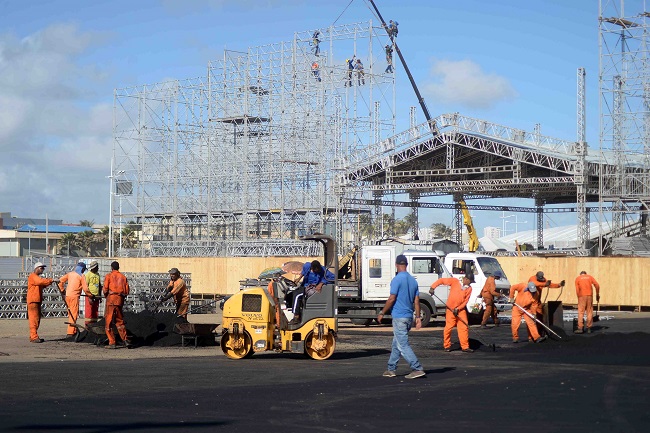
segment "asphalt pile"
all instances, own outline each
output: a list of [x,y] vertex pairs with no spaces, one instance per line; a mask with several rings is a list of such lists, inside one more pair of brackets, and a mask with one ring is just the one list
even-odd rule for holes
[[[174,332],[174,325],[178,323],[186,323],[186,319],[178,318],[175,313],[163,312],[154,313],[146,310],[138,313],[128,312],[124,312],[124,320],[127,330],[127,335],[133,346],[133,347],[152,346],[163,347],[176,346],[180,346],[182,341],[181,335]],[[103,317],[95,324],[89,327],[90,331],[82,341],[95,344],[99,341],[103,343],[105,339],[104,331],[105,325],[105,321]],[[119,335],[113,327],[114,334],[118,343],[121,342]]]

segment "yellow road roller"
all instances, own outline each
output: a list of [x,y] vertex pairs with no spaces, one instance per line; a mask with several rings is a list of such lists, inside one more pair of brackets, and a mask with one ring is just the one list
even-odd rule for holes
[[315,360],[326,360],[333,354],[336,346],[337,322],[336,316],[337,306],[336,285],[337,287],[338,265],[335,241],[327,235],[315,234],[300,238],[305,241],[316,241],[323,245],[324,253],[324,266],[335,275],[334,281],[326,282],[321,289],[304,300],[300,320],[289,322],[281,305],[288,294],[293,291],[303,289],[297,285],[293,287],[279,274],[259,286],[244,289],[229,298],[223,305],[223,310],[221,348],[225,355],[232,359],[243,359],[251,356],[256,352],[269,351],[303,353]]

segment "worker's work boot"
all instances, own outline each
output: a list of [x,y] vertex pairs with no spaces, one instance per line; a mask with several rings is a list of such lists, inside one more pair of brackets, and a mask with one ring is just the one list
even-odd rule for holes
[[447,347],[443,349],[445,350],[443,351],[447,352],[451,352],[451,348],[449,347]]
[[591,328],[587,328],[587,332],[588,334],[592,333],[592,329]]
[[583,333],[583,329],[581,328],[579,328],[575,330],[574,333],[577,334],[581,334]]
[[113,344],[110,344],[106,346],[105,345],[105,349],[117,349],[117,345]]
[[540,343],[544,341],[548,338],[545,334],[544,336],[539,337],[536,341],[535,339],[535,343]]
[[391,370],[387,370],[381,375],[384,377],[396,377],[396,372]]
[[512,342],[516,344],[520,342],[519,341],[518,339],[513,339],[513,341]]
[[473,353],[474,351],[474,350],[470,348],[465,348],[467,349],[462,349],[462,352],[469,353]]
[[31,343],[43,343],[45,339],[37,338],[35,339],[30,340]]

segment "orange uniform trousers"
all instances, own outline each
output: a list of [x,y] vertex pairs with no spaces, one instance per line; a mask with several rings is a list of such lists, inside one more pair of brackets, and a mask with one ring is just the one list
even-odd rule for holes
[[[525,321],[527,328],[529,339],[536,340],[540,337],[539,333],[537,329],[537,324],[531,317],[527,315],[517,306],[513,306],[512,311],[511,326],[513,341],[519,339],[518,331],[521,323],[521,318],[523,317]],[[525,311],[527,311],[535,316],[535,312],[530,309]]]
[[27,312],[30,330],[30,341],[39,339],[38,333],[38,329],[40,325],[41,315],[41,302],[30,302],[27,307]]
[[586,312],[586,326],[588,329],[592,327],[593,323],[593,296],[579,296],[578,299],[578,329],[583,329],[583,317]]
[[446,322],[443,334],[443,342],[444,348],[451,348],[451,332],[454,327],[456,327],[461,347],[464,350],[469,348],[469,330],[466,324],[468,323],[467,311],[463,308],[458,313],[458,317],[454,316],[453,312],[447,309],[446,314]]
[[111,327],[111,324],[114,323],[116,327],[122,341],[127,342],[127,334],[125,325],[123,317],[122,305],[113,305],[107,304],[105,311],[105,331],[110,345],[116,345],[116,340],[114,334]]
[[[68,310],[68,323],[76,323],[79,315],[79,296],[66,296],[66,302]],[[68,325],[67,330],[67,335],[75,335],[77,332],[77,328],[71,325]]]
[[494,318],[492,319],[496,326],[500,323],[498,317],[498,312],[493,299],[489,300],[484,298],[484,301],[486,305],[482,320],[481,325],[485,325],[490,317]]

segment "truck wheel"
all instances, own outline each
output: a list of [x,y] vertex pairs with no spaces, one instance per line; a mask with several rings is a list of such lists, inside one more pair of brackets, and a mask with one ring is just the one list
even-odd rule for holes
[[367,326],[368,326],[373,323],[373,319],[368,319],[352,318],[351,321],[354,325]]
[[240,359],[251,356],[253,352],[253,348],[252,339],[248,333],[249,332],[244,331],[241,337],[244,343],[240,342],[241,347],[235,347],[236,342],[232,335],[228,332],[224,332],[221,339],[220,345],[223,352],[229,359]]
[[324,360],[329,358],[334,353],[336,342],[333,333],[329,333],[324,336],[324,344],[315,337],[313,331],[306,336],[304,347],[306,355],[315,360]]
[[431,318],[432,312],[429,306],[426,304],[420,301],[420,313],[421,323],[422,327],[426,327],[429,325]]

